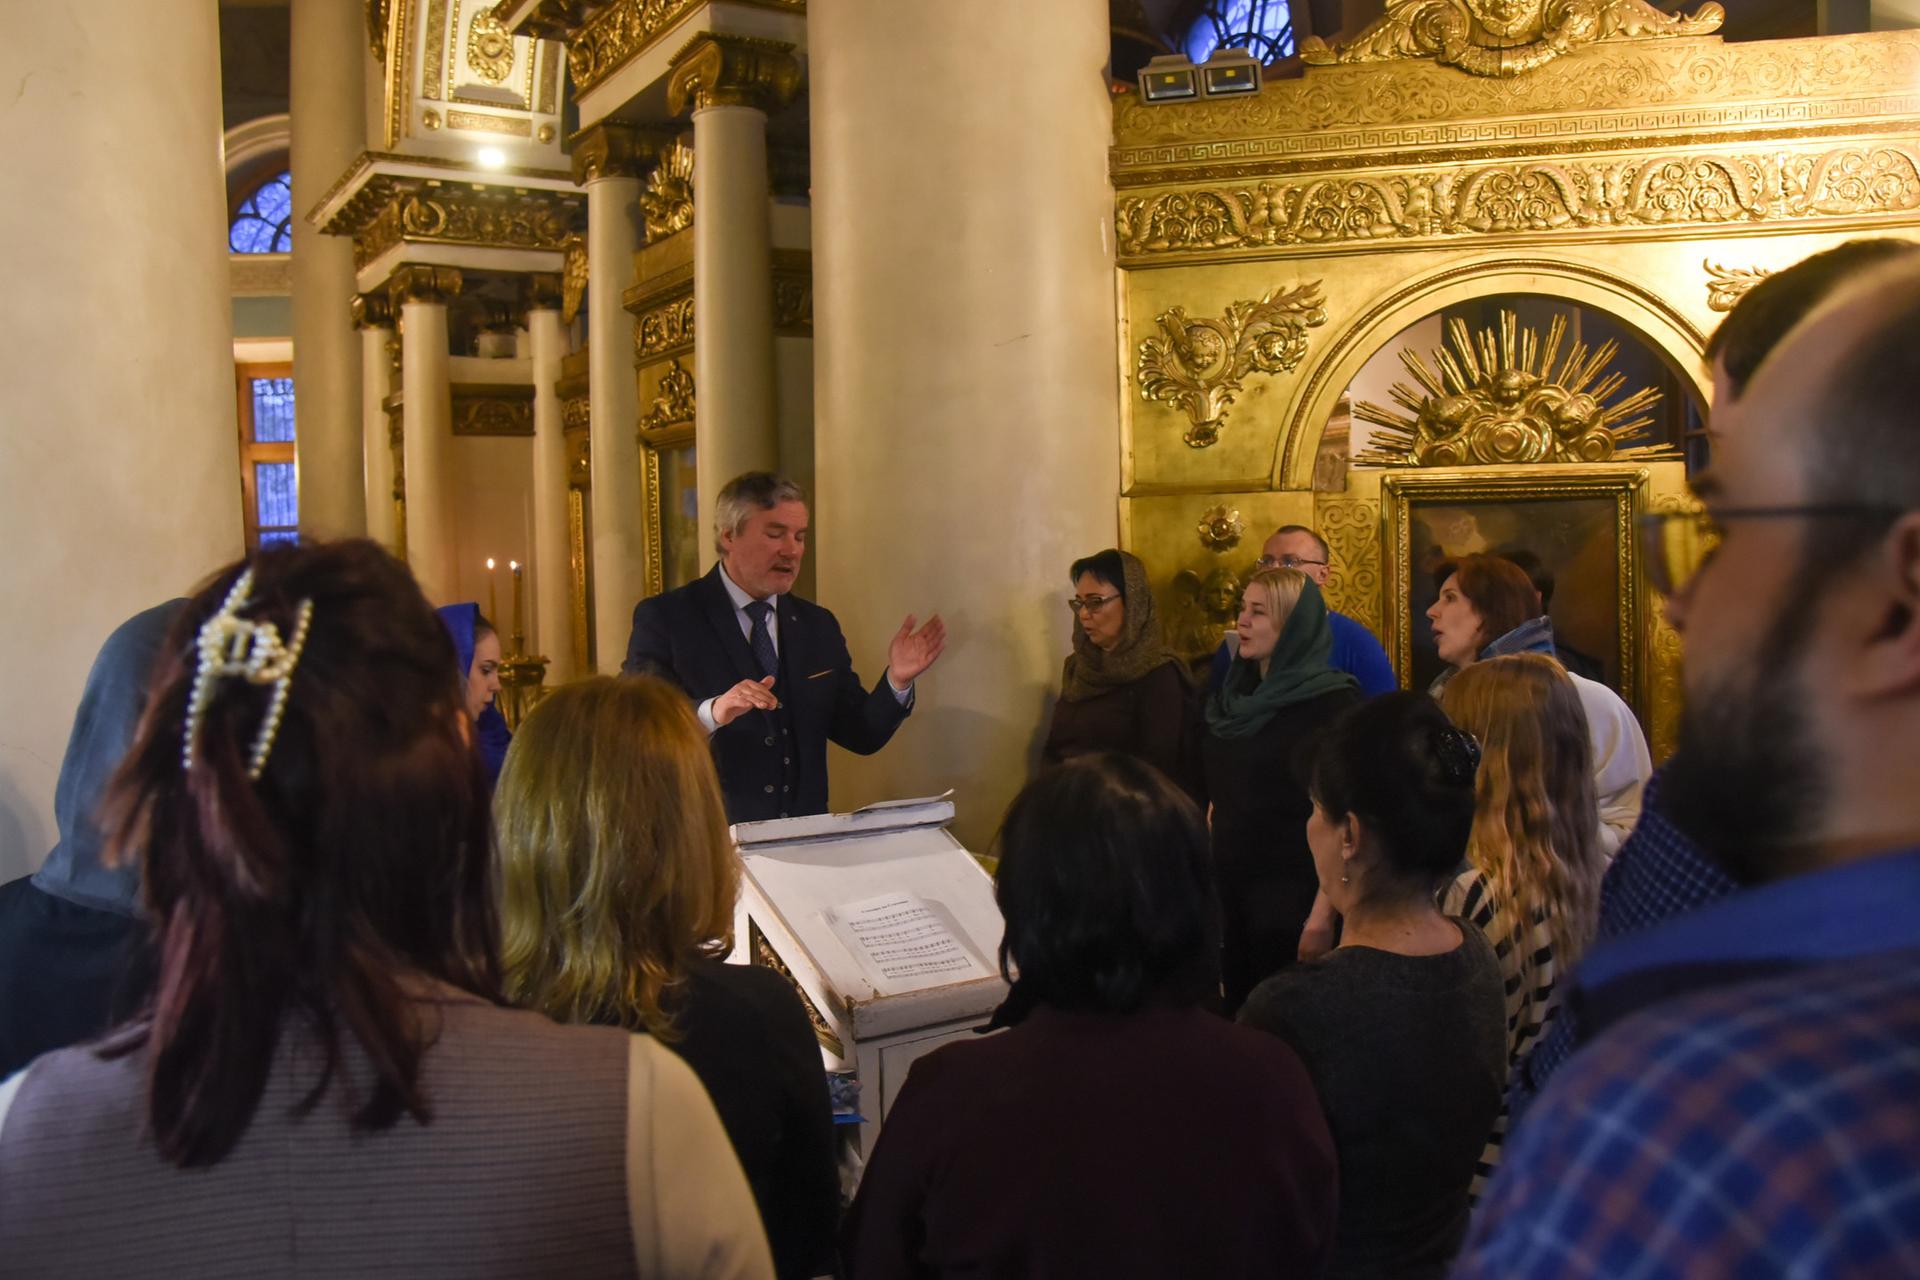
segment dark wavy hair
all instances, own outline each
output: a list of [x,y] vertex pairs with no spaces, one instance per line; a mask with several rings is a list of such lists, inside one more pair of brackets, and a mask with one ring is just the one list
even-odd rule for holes
[[1540,598],[1526,572],[1511,560],[1487,554],[1469,554],[1437,566],[1434,572],[1436,587],[1443,587],[1448,579],[1457,576],[1459,590],[1482,618],[1481,633],[1476,645],[1478,650],[1540,614]]
[[1476,808],[1474,787],[1479,753],[1472,739],[1452,723],[1440,705],[1425,693],[1398,691],[1379,696],[1350,709],[1317,739],[1313,753],[1302,761],[1308,791],[1326,816],[1337,822],[1356,815],[1377,835],[1389,873],[1396,878],[1429,886],[1460,868],[1465,856]]
[[996,894],[1006,925],[999,952],[1000,970],[1014,988],[1008,1004],[1021,1012],[1040,1004],[1070,1011],[1130,1013],[1151,1002],[1197,1004],[1217,990],[1218,915],[1207,835],[1201,816],[1190,798],[1157,770],[1131,756],[1107,753],[1079,757],[1045,772],[1025,787],[1009,808],[997,838]]
[[[432,1113],[419,1079],[430,1036],[413,997],[424,978],[498,1001],[500,985],[486,781],[468,731],[451,640],[405,567],[369,540],[263,551],[218,572],[182,609],[160,654],[135,742],[109,788],[104,825],[114,857],[139,859],[159,971],[146,1014],[100,1049],[107,1057],[148,1050],[148,1124],[161,1156],[180,1167],[212,1166],[233,1150],[252,1120],[289,1019],[302,1021],[322,1048],[321,1069],[301,1108],[311,1109],[341,1072],[344,1033],[371,1063],[372,1090],[351,1100],[357,1129],[384,1130],[406,1113],[426,1124]],[[273,689],[226,677],[214,684],[190,767],[183,767],[183,728],[197,664],[196,634],[248,568],[254,573],[247,620],[272,622],[290,638],[300,601],[313,601],[310,629],[270,755],[257,782],[247,777],[248,755]]]

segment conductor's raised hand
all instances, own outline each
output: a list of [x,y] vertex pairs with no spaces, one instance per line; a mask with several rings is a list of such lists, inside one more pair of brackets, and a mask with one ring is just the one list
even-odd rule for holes
[[771,691],[776,677],[768,676],[760,680],[743,680],[724,693],[714,698],[710,710],[716,726],[724,726],[751,710],[758,709],[770,711],[778,708],[779,702]]
[[936,614],[915,631],[916,616],[908,615],[890,641],[888,653],[888,678],[896,687],[904,689],[929,668],[943,651],[946,633],[943,620]]

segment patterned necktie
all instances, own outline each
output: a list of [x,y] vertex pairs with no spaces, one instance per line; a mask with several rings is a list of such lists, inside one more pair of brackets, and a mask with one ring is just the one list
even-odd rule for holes
[[753,654],[764,675],[769,676],[778,675],[778,658],[768,623],[773,606],[765,600],[756,600],[745,605],[744,610],[751,621],[750,646]]

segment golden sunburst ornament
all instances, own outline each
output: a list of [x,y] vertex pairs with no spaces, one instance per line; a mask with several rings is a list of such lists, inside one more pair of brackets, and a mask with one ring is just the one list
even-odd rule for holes
[[1454,317],[1446,324],[1449,344],[1433,351],[1437,375],[1410,349],[1399,354],[1419,388],[1396,382],[1390,392],[1401,411],[1362,401],[1355,404],[1352,416],[1380,428],[1357,462],[1376,465],[1433,467],[1563,462],[1592,463],[1649,452],[1649,447],[1627,447],[1627,442],[1655,420],[1644,412],[1659,402],[1660,392],[1646,386],[1608,405],[1625,384],[1625,374],[1605,371],[1619,350],[1611,338],[1594,350],[1577,340],[1560,360],[1567,327],[1566,315],[1553,316],[1543,344],[1536,328],[1520,329],[1514,312],[1501,311],[1497,326],[1472,335],[1464,321]]

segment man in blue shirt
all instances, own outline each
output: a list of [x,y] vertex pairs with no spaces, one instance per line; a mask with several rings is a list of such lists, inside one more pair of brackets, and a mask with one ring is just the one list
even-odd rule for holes
[[1714,469],[1693,483],[1706,515],[1656,516],[1647,567],[1688,647],[1682,744],[1663,776],[1663,807],[1737,880],[1752,888],[1595,951],[1582,965],[1575,999],[1594,1041],[1564,1066],[1511,1136],[1455,1275],[1920,1275],[1920,788],[1912,784],[1920,747],[1920,375],[1911,336],[1920,324],[1920,262],[1907,258],[1862,274],[1794,329],[1737,401],[1717,410]]
[[[1371,697],[1399,688],[1390,660],[1371,631],[1359,621],[1329,609],[1328,618],[1333,640],[1330,665],[1354,676],[1363,696]],[[1280,567],[1299,569],[1325,591],[1331,568],[1329,544],[1315,530],[1299,524],[1280,527],[1265,543],[1257,566],[1261,569]],[[1208,692],[1218,688],[1231,664],[1237,645],[1237,637],[1230,632],[1212,658]]]

